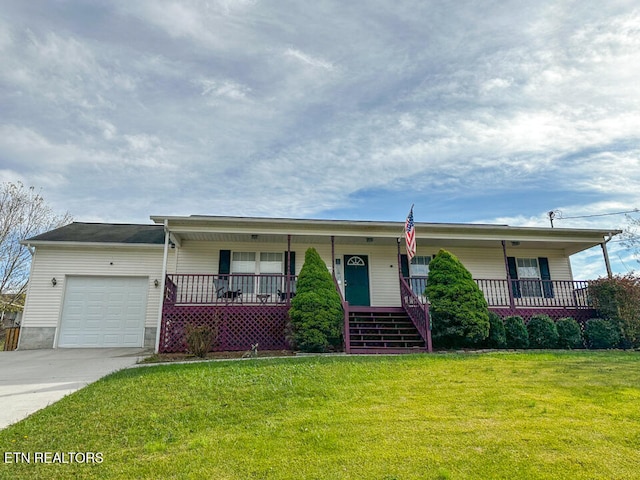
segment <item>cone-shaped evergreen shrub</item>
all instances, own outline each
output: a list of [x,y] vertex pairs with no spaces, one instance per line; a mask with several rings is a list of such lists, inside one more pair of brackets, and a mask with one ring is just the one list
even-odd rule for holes
[[527,348],[529,345],[529,341],[528,332],[522,317],[518,316],[512,316],[504,318],[504,323],[507,346],[509,348]]
[[506,348],[506,337],[504,324],[502,319],[499,315],[494,312],[489,312],[489,323],[490,321],[489,335],[485,342],[487,347],[492,348]]
[[323,352],[340,348],[343,319],[343,311],[341,301],[331,275],[322,259],[314,248],[310,248],[306,251],[304,264],[298,278],[296,296],[292,299],[289,313],[290,319],[289,340],[293,348],[309,352]]
[[470,273],[463,265],[456,256],[445,250],[441,250],[429,264],[429,273],[426,292],[430,302],[433,340],[435,345],[444,347],[475,346],[480,344],[489,335],[489,315],[487,303],[481,291],[473,279]]
[[597,318],[588,320],[585,327],[585,339],[588,347],[592,349],[606,349],[616,347],[620,339],[619,331],[613,323],[607,320]]
[[545,349],[557,348],[558,342],[558,334],[556,326],[552,319],[546,315],[535,315],[528,321],[527,328],[529,339],[529,347]]
[[559,319],[556,323],[556,327],[559,335],[558,348],[569,349],[579,348],[583,347],[583,342],[581,330],[579,324],[572,318],[568,317]]

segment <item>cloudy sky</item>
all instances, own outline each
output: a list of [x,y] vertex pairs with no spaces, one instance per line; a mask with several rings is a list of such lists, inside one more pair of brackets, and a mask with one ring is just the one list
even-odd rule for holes
[[[314,2],[246,0],[135,0],[91,2],[70,0],[0,0],[0,180],[35,185],[56,210],[69,212],[79,221],[148,222],[150,214],[271,216],[402,221],[414,202],[416,222],[485,222],[548,227],[547,211],[558,210],[557,217],[581,217],[640,208],[640,8],[637,1],[551,1],[319,0]],[[556,219],[557,227],[624,228],[624,215]],[[601,253],[598,248],[573,260],[575,277],[590,278],[604,273]],[[631,252],[614,241],[610,245],[616,272],[639,268]]]

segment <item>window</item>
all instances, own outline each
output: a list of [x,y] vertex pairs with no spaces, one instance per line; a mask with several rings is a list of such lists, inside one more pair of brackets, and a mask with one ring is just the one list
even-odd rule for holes
[[256,256],[255,252],[233,252],[231,264],[231,274],[242,274],[240,275],[232,275],[232,281],[231,290],[240,290],[245,294],[249,294],[254,293],[254,281],[253,277],[247,275],[255,275],[256,265],[255,260]]
[[429,271],[429,264],[432,256],[416,256],[412,258],[409,266],[410,274],[410,284],[413,292],[418,295],[423,295],[426,287],[426,283]]
[[259,272],[261,276],[259,279],[259,292],[262,294],[275,294],[278,289],[282,289],[282,278],[280,275],[284,272],[283,265],[283,253],[277,253],[261,252],[260,257]]
[[527,297],[542,297],[542,295],[540,270],[537,258],[517,258],[516,261],[518,279],[520,279],[522,296]]
[[[233,252],[231,262],[232,285],[231,290],[241,289],[244,294],[251,294],[255,293],[266,294],[275,294],[277,290],[282,288],[282,275],[284,271],[283,264],[283,253],[279,252]],[[261,275],[257,279],[257,285],[255,275]]]

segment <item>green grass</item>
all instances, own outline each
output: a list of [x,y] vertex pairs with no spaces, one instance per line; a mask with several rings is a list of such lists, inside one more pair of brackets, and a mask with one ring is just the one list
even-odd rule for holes
[[102,464],[0,464],[0,478],[273,479],[595,479],[640,478],[640,355],[636,353],[500,353],[480,355],[427,355],[388,357],[314,357],[271,360],[232,361],[148,367],[118,372],[78,392],[0,433],[1,452],[102,452]]

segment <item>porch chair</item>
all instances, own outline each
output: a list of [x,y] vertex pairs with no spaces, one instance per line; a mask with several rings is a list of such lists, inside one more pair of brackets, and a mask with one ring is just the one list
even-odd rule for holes
[[221,299],[225,301],[225,303],[232,302],[236,302],[242,303],[242,294],[243,294],[241,289],[233,290],[227,290],[226,287],[221,287],[217,289],[216,294],[217,299],[219,300]]
[[[279,303],[283,303],[286,301],[287,297],[287,293],[282,291],[281,289],[277,289],[278,301]],[[288,297],[289,295],[289,299],[291,299],[296,296],[296,292],[289,292]]]

